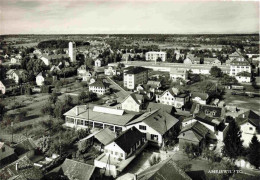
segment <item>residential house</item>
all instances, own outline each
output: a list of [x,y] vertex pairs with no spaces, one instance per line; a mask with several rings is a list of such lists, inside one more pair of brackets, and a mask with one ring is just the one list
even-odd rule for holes
[[33,52],[33,54],[39,55],[43,54],[42,53],[40,49],[35,49]]
[[11,63],[14,64],[20,63],[20,60],[16,58],[12,57],[11,59]]
[[104,69],[104,74],[110,76],[120,75],[121,73],[121,71],[117,68],[112,66],[108,66],[108,68],[106,69]]
[[53,65],[50,70],[50,72],[54,72],[57,73],[61,71],[60,66],[59,68],[59,64],[58,66],[54,65]]
[[93,83],[89,85],[89,91],[90,91],[99,95],[103,95],[110,92],[109,84],[106,83],[101,80],[98,80]]
[[178,80],[179,79],[187,80],[188,78],[188,73],[186,69],[171,68],[170,71],[170,79],[174,81]]
[[35,166],[33,162],[29,160],[30,159],[26,156],[23,156],[23,157],[17,160],[12,163],[1,169],[0,170],[0,179],[3,180],[8,180],[15,179],[24,180],[31,179],[36,180],[40,180],[43,178],[43,174],[41,170]]
[[193,102],[201,104],[205,104],[204,105],[208,103],[209,99],[209,95],[208,93],[198,92],[192,92],[191,94],[191,98]]
[[[83,73],[82,80],[83,81],[90,81],[93,76],[93,73],[89,71],[87,71],[84,75]],[[95,82],[96,81],[93,77],[93,79],[90,83],[90,84]]]
[[83,77],[87,72],[87,66],[85,65],[81,65],[77,70],[77,74],[79,77]]
[[251,73],[247,72],[248,71],[245,71],[237,73],[237,75],[235,77],[239,83],[250,83],[251,81]]
[[123,169],[127,167],[127,166],[137,155],[141,153],[144,148],[146,147],[147,143],[146,139],[145,134],[141,133],[137,128],[133,127],[125,131],[116,138],[115,140],[104,147],[104,153],[102,154],[94,160],[94,166],[105,170],[105,175],[111,175],[115,178],[119,173],[123,171]]
[[2,81],[0,81],[0,90],[1,94],[5,94],[6,90],[6,88],[4,84],[3,85]]
[[10,55],[6,54],[4,56],[5,59],[9,58],[9,56]]
[[238,58],[241,59],[242,58],[243,60],[243,55],[240,55],[242,54],[237,51],[236,51],[231,54],[229,54],[229,59],[232,61]]
[[93,146],[97,149],[100,149],[100,152],[103,152],[104,150],[104,146],[105,146],[112,142],[117,136],[117,134],[109,129],[110,128],[106,128],[104,129],[98,130],[94,132],[88,136],[80,140],[79,143],[86,142],[92,146]]
[[140,112],[140,111],[143,107],[144,100],[144,96],[140,94],[135,93],[131,93],[133,94],[130,94],[125,98],[121,104],[122,105],[122,109],[132,111]]
[[221,65],[221,61],[219,59],[215,58],[204,58],[204,64],[215,65],[213,66]]
[[37,86],[41,86],[45,84],[44,83],[46,79],[48,76],[46,72],[43,72],[39,73],[36,77],[36,82]]
[[251,73],[251,66],[249,62],[244,58],[239,58],[232,60],[230,64],[230,76],[235,76],[239,73],[245,71],[249,73]]
[[175,106],[173,107],[177,108],[183,108],[189,101],[189,95],[186,93],[181,93],[178,89],[173,87],[165,91],[161,94],[156,94],[156,102],[159,103]]
[[98,176],[96,172],[95,174],[95,166],[81,162],[74,160],[66,158],[62,165],[58,168],[58,173],[54,179],[60,179],[65,176],[67,180],[76,180],[74,179],[81,180],[95,180],[97,177]]
[[178,166],[174,160],[170,157],[154,165],[147,168],[143,171],[137,174],[133,174],[133,179],[130,180],[174,180],[172,179],[181,180],[192,180],[192,178]]
[[161,81],[157,81],[149,80],[146,85],[147,85],[147,86],[149,89],[149,91],[154,93],[159,91],[159,90],[162,86],[162,85]]
[[26,77],[25,72],[25,70],[21,70],[11,69],[8,71],[7,70],[6,76],[7,74],[7,79],[12,79],[18,84],[21,79]]
[[[3,142],[0,142],[0,169],[5,166],[13,162],[18,158],[14,151],[14,149],[10,147],[10,146]],[[1,178],[1,174],[0,176]]]
[[126,124],[131,120],[135,118],[136,118],[137,114],[136,113],[126,112],[124,110],[111,107],[98,106],[94,106],[90,104],[88,108],[88,105],[76,106],[64,114],[65,118],[65,126],[79,129],[83,129],[92,128],[101,129],[108,128],[113,131],[119,133],[126,130]]
[[239,115],[236,119],[236,120],[240,126],[242,134],[243,145],[247,147],[248,147],[250,143],[253,136],[254,136],[255,134],[260,142],[260,117],[258,114],[251,110],[249,110]]
[[199,122],[197,121],[192,123],[188,126],[183,127],[178,137],[179,141],[179,147],[180,149],[184,149],[187,143],[188,144],[193,144],[198,146],[202,148],[205,147],[206,141],[206,139],[209,139],[210,130],[202,124]]
[[132,90],[135,89],[138,84],[146,84],[148,80],[148,69],[141,67],[127,67],[129,68],[125,68],[124,77],[124,87],[128,87],[127,88]]
[[25,156],[27,156],[29,159],[33,157],[34,156],[37,149],[37,147],[31,138],[27,139],[21,142],[14,147],[15,149],[15,153],[20,157],[18,158]]
[[200,58],[199,57],[195,57],[194,54],[188,54],[186,58],[187,59],[184,59],[183,63],[186,64],[200,64]]
[[103,66],[103,62],[104,63],[102,59],[97,59],[93,62],[95,63],[95,67],[99,67]]
[[21,54],[17,54],[15,57],[16,59],[21,60],[22,58]]
[[146,62],[147,61],[157,61],[159,57],[161,60],[162,61],[164,61],[162,62],[166,61],[167,57],[167,53],[165,52],[163,52],[159,51],[161,52],[149,51],[151,52],[147,52],[145,55]]
[[176,125],[177,127],[179,120],[174,117],[161,109],[156,109],[147,112],[143,114],[139,117],[131,121],[127,124],[127,128],[130,128],[134,126],[140,130],[141,132],[146,134],[146,138],[153,144],[158,146],[162,146],[164,142],[164,139],[165,135],[169,133],[169,131],[174,131]]

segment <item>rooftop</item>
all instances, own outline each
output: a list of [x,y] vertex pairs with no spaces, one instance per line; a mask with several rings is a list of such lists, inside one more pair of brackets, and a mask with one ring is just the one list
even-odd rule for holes
[[[97,112],[93,111],[93,104],[89,109],[89,110],[86,109],[86,105],[80,105],[82,106],[76,106],[65,113],[63,114],[66,116],[72,117],[86,119],[87,121],[88,117],[88,111],[89,113],[89,120],[94,121],[111,124],[123,126],[125,126],[128,122],[136,117],[136,114],[128,113],[126,113],[122,115],[118,115],[110,114],[106,112]],[[76,108],[78,107],[78,115],[76,115]],[[109,109],[114,109],[112,108],[111,108]]]
[[147,68],[141,67],[131,66],[124,69],[126,70],[125,73],[128,74],[136,74],[149,70]]

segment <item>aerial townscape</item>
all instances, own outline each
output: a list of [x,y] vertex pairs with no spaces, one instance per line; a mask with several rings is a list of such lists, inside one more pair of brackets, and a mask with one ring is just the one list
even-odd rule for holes
[[[112,33],[64,33],[43,31],[28,33],[8,33],[8,22],[3,20],[4,27],[0,33],[0,180],[97,180],[101,179],[136,180],[255,180],[260,178],[260,53],[259,32],[219,33],[196,33],[196,27],[194,33],[135,33]],[[2,7],[11,9],[15,7],[32,11],[29,7],[45,6],[22,1],[14,3],[4,2]],[[241,7],[247,5],[242,3],[236,7]]]

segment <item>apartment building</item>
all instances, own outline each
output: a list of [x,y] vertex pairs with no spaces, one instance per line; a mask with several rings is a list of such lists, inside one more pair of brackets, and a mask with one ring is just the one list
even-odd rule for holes
[[232,76],[236,76],[238,73],[246,71],[245,72],[251,73],[251,66],[249,62],[244,58],[237,58],[233,60],[230,64],[230,75]]
[[129,67],[125,69],[124,76],[124,87],[127,87],[129,89],[134,90],[138,84],[146,84],[148,80],[148,69],[141,67]]
[[149,51],[151,52],[147,52],[145,55],[146,61],[155,61],[159,58],[162,58],[160,59],[164,62],[166,60],[167,56],[166,52],[161,52]]

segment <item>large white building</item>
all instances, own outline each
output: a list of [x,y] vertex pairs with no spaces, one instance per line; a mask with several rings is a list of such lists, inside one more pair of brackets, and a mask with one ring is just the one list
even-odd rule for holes
[[75,42],[69,42],[69,53],[70,61],[73,62],[76,60],[76,55],[74,51],[74,46],[76,46]]
[[246,71],[245,72],[251,73],[251,66],[249,62],[244,58],[242,57],[243,58],[239,57],[241,58],[237,58],[233,60],[230,64],[230,75],[232,76],[236,76],[238,73]]
[[147,52],[145,55],[146,60],[149,61],[155,61],[159,58],[162,58],[160,59],[164,62],[166,60],[167,56],[166,52],[161,52],[149,51],[151,52]]
[[148,69],[141,67],[127,67],[124,73],[124,87],[127,87],[129,89],[135,89],[138,84],[146,84],[148,80]]

